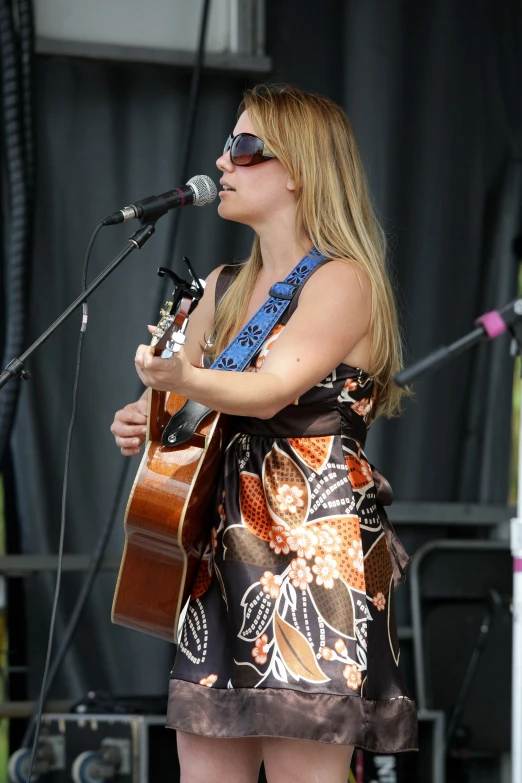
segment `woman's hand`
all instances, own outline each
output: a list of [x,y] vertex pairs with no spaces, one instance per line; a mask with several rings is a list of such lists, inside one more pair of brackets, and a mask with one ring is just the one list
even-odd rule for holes
[[115,414],[114,420],[110,428],[115,438],[116,445],[121,449],[121,453],[125,456],[132,456],[138,454],[145,439],[146,435],[146,428],[148,403],[146,397],[142,397],[137,401],[129,404]]
[[[140,378],[145,385],[158,391],[171,391],[182,395],[182,388],[192,370],[192,366],[189,361],[183,347],[168,360],[152,354],[149,345],[139,345],[135,357],[136,370]],[[153,332],[156,328],[149,325],[149,331]]]

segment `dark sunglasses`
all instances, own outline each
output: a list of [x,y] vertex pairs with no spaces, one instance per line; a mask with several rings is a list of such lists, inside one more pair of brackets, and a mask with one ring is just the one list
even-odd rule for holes
[[230,150],[230,157],[231,161],[234,165],[247,167],[259,164],[277,157],[265,147],[265,143],[255,135],[248,133],[241,133],[235,136],[231,134],[228,138],[224,147],[223,154]]

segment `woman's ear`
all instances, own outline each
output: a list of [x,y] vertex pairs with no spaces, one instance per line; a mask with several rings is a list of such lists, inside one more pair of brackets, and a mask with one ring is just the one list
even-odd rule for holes
[[296,190],[295,183],[293,179],[289,177],[287,180],[287,189],[291,191],[295,191]]

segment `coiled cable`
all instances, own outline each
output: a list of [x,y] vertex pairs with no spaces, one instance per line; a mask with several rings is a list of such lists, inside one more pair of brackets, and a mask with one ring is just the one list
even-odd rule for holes
[[[43,679],[40,698],[26,729],[21,747],[33,746],[30,766],[32,770],[37,747],[41,715],[43,706],[76,631],[96,576],[100,568],[121,503],[131,462],[127,457],[122,464],[111,509],[105,522],[81,590],[55,656],[50,665],[50,653],[52,646],[52,633],[59,588],[59,573],[57,577],[57,587],[54,600],[47,658]],[[187,122],[181,164],[181,180],[186,179],[199,97],[201,72],[203,65],[206,35],[211,0],[205,0],[200,25],[199,43],[192,78]],[[98,226],[91,238],[87,251],[82,280],[84,291],[87,284],[88,261],[94,240],[101,226]],[[179,219],[172,223],[169,246],[171,260],[179,227]],[[83,331],[78,345],[77,374],[79,373]],[[77,378],[75,378],[73,401],[73,412],[75,408]],[[62,512],[62,526],[64,510],[66,487],[64,484]],[[68,465],[69,441],[66,450],[66,471]],[[70,424],[69,439],[72,434],[73,417]]]
[[[19,35],[23,64],[21,69],[17,35],[14,29],[12,11],[7,0],[0,0],[0,57],[6,176],[9,202],[9,234],[7,246],[5,276],[5,338],[3,367],[13,357],[17,357],[23,350],[26,334],[27,272],[31,250],[31,236],[30,227],[32,215],[30,192],[34,193],[34,129],[32,106],[32,56],[30,51],[34,37],[32,7],[28,0],[20,0]],[[19,383],[11,382],[5,387],[0,399],[0,460],[8,444],[14,420],[19,393]],[[21,100],[21,89],[27,90],[27,95]]]

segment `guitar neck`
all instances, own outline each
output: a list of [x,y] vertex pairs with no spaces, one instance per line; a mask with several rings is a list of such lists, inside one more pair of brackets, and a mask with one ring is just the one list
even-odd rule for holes
[[166,408],[167,392],[149,389],[148,404],[147,440],[160,441],[162,433],[170,418]]

